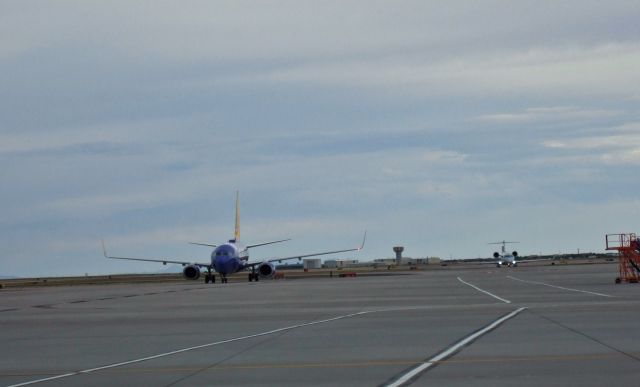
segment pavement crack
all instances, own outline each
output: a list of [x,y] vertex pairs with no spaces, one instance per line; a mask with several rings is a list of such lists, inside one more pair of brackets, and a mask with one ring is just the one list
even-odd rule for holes
[[546,316],[532,310],[529,311],[533,314],[563,328],[576,334],[584,337],[594,342],[612,350],[640,363],[640,357],[637,356],[631,353],[626,352],[585,333]]
[[207,371],[215,368],[224,363],[228,361],[252,350],[258,347],[267,342],[275,340],[279,338],[288,333],[288,331],[283,331],[278,334],[264,339],[239,351],[236,353],[227,357],[216,362],[200,368],[189,374],[170,383],[165,385],[165,387],[169,387],[174,386],[184,381],[197,375]]

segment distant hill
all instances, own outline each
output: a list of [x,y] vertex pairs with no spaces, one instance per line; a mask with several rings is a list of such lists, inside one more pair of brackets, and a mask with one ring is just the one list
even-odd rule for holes
[[21,278],[16,276],[1,275],[0,274],[0,279],[14,279]]

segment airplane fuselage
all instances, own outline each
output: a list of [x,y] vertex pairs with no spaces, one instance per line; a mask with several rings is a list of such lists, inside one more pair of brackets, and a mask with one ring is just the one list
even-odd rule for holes
[[215,271],[224,276],[235,273],[245,269],[246,263],[248,260],[248,250],[240,245],[233,241],[228,242],[218,246],[214,249],[211,255],[211,265]]
[[517,264],[515,256],[511,255],[503,255],[498,258],[496,263],[497,267],[503,266],[504,265],[506,266],[513,267],[517,266]]

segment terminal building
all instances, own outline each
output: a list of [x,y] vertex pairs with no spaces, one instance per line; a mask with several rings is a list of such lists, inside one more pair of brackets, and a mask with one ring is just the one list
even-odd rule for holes
[[303,269],[307,270],[310,269],[318,269],[322,268],[322,260],[320,259],[303,259]]
[[376,259],[373,261],[374,265],[382,265],[393,266],[391,265],[400,266],[407,266],[424,265],[433,264],[438,265],[441,263],[441,259],[438,257],[412,258],[410,257],[403,257],[398,260],[397,258],[386,258]]
[[407,257],[403,257],[402,254],[404,251],[404,246],[394,246],[393,250],[395,254],[395,259],[391,258],[379,259],[375,260],[374,263],[387,265],[406,266],[426,265],[431,264],[440,264],[440,258],[436,257],[414,258]]
[[381,266],[396,267],[403,266],[438,265],[441,263],[441,259],[437,257],[429,257],[419,258],[403,257],[402,254],[404,247],[400,246],[394,246],[395,258],[384,258],[374,259],[373,261],[361,262],[356,259],[328,259],[323,261],[317,258],[309,259],[303,259],[302,267],[306,270],[319,269],[323,268],[330,269],[352,268],[370,266],[378,267]]
[[358,260],[350,260],[346,259],[348,260],[325,260],[324,265],[325,268],[342,268],[358,266],[360,265]]

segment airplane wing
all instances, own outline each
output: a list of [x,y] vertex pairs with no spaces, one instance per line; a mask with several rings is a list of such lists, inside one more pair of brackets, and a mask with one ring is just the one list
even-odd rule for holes
[[547,258],[542,258],[524,259],[516,259],[517,264],[521,263],[534,262],[539,262],[553,260],[558,260],[557,258],[553,257],[549,257]]
[[300,259],[308,257],[326,255],[347,252],[355,251],[359,251],[363,249],[366,241],[366,231],[365,231],[362,243],[359,247],[355,248],[340,250],[329,251],[316,253],[307,254],[301,255],[297,255],[286,257],[269,259],[258,262],[250,263],[246,264],[247,267],[252,267],[261,264],[265,262],[278,262],[295,259],[301,260]]
[[[255,244],[247,245],[246,248],[258,247],[261,246],[278,243],[291,240],[291,238],[287,239],[272,241]],[[202,246],[212,247],[214,248],[218,246],[219,245],[196,242],[189,242],[189,244],[197,245]]]
[[168,263],[176,264],[180,264],[184,266],[189,265],[196,265],[200,267],[204,267],[206,268],[211,267],[211,263],[200,263],[192,261],[187,261],[168,259],[154,259],[140,258],[126,257],[122,257],[108,256],[104,241],[102,241],[103,252],[104,258],[114,259],[131,260],[138,261],[155,262],[162,263],[165,265]]
[[[479,264],[477,265],[490,264],[494,265],[499,261],[494,259],[490,260],[486,260],[468,259],[454,259],[454,261],[456,261],[468,264]],[[516,261],[519,262],[521,261]]]
[[[498,259],[490,258],[486,258],[486,260],[479,261],[476,259],[460,259],[459,261],[471,264],[491,264],[495,265],[498,261]],[[540,262],[552,260],[555,260],[555,258],[546,258],[522,259],[516,258],[516,264],[532,262]],[[503,259],[502,262],[509,262]]]

